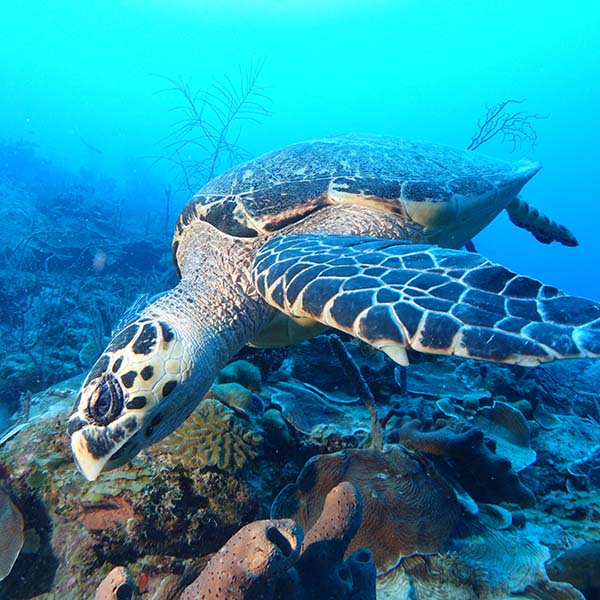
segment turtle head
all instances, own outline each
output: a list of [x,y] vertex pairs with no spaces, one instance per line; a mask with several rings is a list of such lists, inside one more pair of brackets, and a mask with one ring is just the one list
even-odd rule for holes
[[88,480],[94,481],[101,471],[117,467],[131,459],[144,447],[161,439],[176,428],[190,414],[197,402],[197,398],[189,388],[181,392],[181,383],[189,377],[192,361],[184,343],[173,326],[161,320],[141,318],[123,328],[113,339],[93,367],[85,380],[68,423],[68,427],[73,455],[77,466]]

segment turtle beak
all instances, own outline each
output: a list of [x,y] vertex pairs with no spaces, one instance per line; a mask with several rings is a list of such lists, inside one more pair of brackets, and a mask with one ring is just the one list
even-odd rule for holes
[[78,431],[71,437],[71,447],[74,460],[78,469],[88,481],[95,481],[109,459],[111,455],[95,458],[92,454],[89,441],[83,431]]
[[115,468],[125,463],[141,449],[136,432],[137,427],[130,417],[118,420],[106,426],[88,424],[71,433],[71,449],[76,466],[88,481],[95,481],[103,470]]

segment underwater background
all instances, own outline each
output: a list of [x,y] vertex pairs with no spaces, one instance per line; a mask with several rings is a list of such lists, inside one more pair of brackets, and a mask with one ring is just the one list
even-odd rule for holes
[[297,141],[344,132],[362,132],[404,136],[466,147],[487,107],[507,99],[525,99],[523,110],[548,117],[534,122],[538,138],[534,149],[527,142],[513,152],[511,144],[495,140],[481,149],[490,155],[515,160],[524,156],[539,161],[544,168],[527,187],[525,197],[571,228],[579,236],[580,248],[542,247],[501,218],[481,235],[480,250],[499,262],[580,295],[599,298],[594,262],[600,254],[595,226],[598,221],[597,182],[600,82],[600,43],[597,35],[600,12],[593,2],[520,2],[340,1],[175,1],[71,2],[67,0],[54,3],[27,1],[3,9],[0,76],[2,84],[0,138],[5,140],[37,143],[39,154],[68,170],[84,168],[113,179],[128,196],[125,205],[133,212],[141,207],[162,212],[163,188],[174,178],[152,159],[167,154],[163,140],[172,131],[181,97],[160,91],[170,87],[163,78],[186,81],[195,92],[226,76],[236,78],[239,69],[264,63],[258,83],[266,88],[270,116],[259,125],[245,123],[240,142],[251,157]]
[[[184,433],[102,484],[90,487],[73,468],[63,423],[82,377],[102,351],[129,306],[174,285],[169,241],[179,210],[206,179],[241,161],[298,141],[349,132],[395,135],[467,148],[489,110],[510,99],[505,110],[522,114],[527,124],[515,140],[498,135],[477,151],[513,162],[526,156],[544,167],[527,185],[521,196],[576,234],[579,246],[543,245],[501,215],[473,240],[478,251],[491,260],[575,295],[600,301],[600,207],[598,185],[600,154],[600,9],[595,2],[375,0],[22,1],[3,4],[0,35],[0,450],[0,524],[8,533],[12,508],[23,514],[25,542],[13,558],[0,540],[0,598],[88,598],[113,566],[131,564],[141,598],[179,598],[182,585],[158,596],[157,583],[166,573],[192,582],[200,567],[191,560],[215,551],[242,525],[262,517],[283,484],[293,482],[310,456],[357,446],[368,415],[354,406],[346,419],[296,382],[305,380],[330,394],[354,394],[344,372],[321,373],[330,358],[325,342],[308,342],[296,350],[242,355],[243,365],[219,383],[240,385],[243,390],[217,389],[196,422],[234,423],[231,465],[211,456],[195,457],[197,432]],[[481,504],[531,505],[531,497],[548,499],[536,517],[513,509],[514,538],[484,537],[490,545],[522,548],[524,559],[516,566],[496,563],[487,555],[480,563],[521,583],[506,591],[487,580],[488,594],[441,597],[579,598],[521,577],[569,548],[587,547],[576,561],[589,571],[572,575],[567,559],[554,564],[558,581],[570,581],[591,598],[599,598],[600,548],[600,413],[595,362],[580,361],[524,373],[508,367],[461,367],[451,360],[417,373],[408,388],[391,362],[365,355],[344,338],[385,410],[402,400],[410,417],[433,423],[439,418],[477,424],[487,435],[501,427],[487,411],[495,401],[517,407],[525,416],[539,461],[525,466],[524,486],[485,495],[452,473]],[[219,127],[215,105],[226,111],[247,92],[247,101],[234,117],[218,156],[194,141],[187,96],[208,101],[205,116]],[[435,597],[431,581],[411,590],[398,580],[378,598]],[[239,394],[263,408],[230,408]],[[319,423],[319,414],[332,417],[339,439]],[[172,541],[153,546],[162,522]],[[80,523],[83,537],[66,533],[73,522]],[[461,559],[480,550],[454,546]],[[298,416],[301,403],[313,406],[313,414]],[[233,487],[242,471],[248,486]],[[515,595],[536,584],[536,595]],[[396,433],[390,439],[410,445],[408,438]],[[532,538],[552,551],[527,546]],[[523,533],[520,519],[536,526]]]

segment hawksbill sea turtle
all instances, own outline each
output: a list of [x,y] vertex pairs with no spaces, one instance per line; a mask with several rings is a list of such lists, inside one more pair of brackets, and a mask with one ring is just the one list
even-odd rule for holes
[[540,166],[525,159],[514,164],[450,147],[391,137],[348,135],[303,142],[270,153],[233,168],[205,185],[181,211],[174,234],[173,253],[179,284],[145,308],[139,317],[116,334],[86,377],[67,427],[76,464],[89,481],[96,479],[101,471],[125,463],[144,447],[168,435],[193,411],[220,369],[244,344],[283,345],[332,327],[348,333],[387,353],[400,364],[407,364],[407,350],[534,366],[554,359],[600,356],[600,303],[575,297],[492,263],[480,255],[459,249],[504,209],[518,226],[528,229],[541,241],[577,245],[571,233],[517,197],[520,191]]

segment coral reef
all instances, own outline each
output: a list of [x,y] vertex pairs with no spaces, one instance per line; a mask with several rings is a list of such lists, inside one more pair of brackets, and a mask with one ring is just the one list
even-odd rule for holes
[[234,472],[242,469],[258,455],[262,441],[262,435],[248,422],[236,416],[233,410],[217,400],[204,399],[186,421],[174,432],[162,441],[162,446],[165,451],[173,455],[173,459],[189,470],[211,466],[227,472]]
[[513,597],[522,600],[584,600],[582,595],[568,583],[555,583],[550,581],[545,573],[543,563],[548,556],[547,551],[540,545],[517,536],[498,532],[488,531],[483,534],[467,538],[461,544],[442,555],[414,555],[402,559],[399,564],[378,580],[377,593],[378,600],[506,600]]
[[26,557],[21,553],[11,573],[0,584],[0,597],[15,600],[47,595],[67,600],[93,597],[93,591],[114,565],[127,564],[138,585],[140,593],[145,599],[157,589],[162,579],[179,572],[191,557],[204,556],[218,549],[240,525],[267,513],[272,498],[275,476],[270,465],[246,476],[231,472],[218,472],[204,468],[185,469],[179,462],[179,456],[166,453],[159,444],[135,459],[132,464],[108,472],[93,484],[86,483],[71,463],[64,425],[76,396],[77,385],[66,384],[32,397],[30,421],[5,440],[0,448],[0,477],[9,485],[15,504],[24,515],[25,530],[40,538]]
[[125,226],[126,215],[122,205],[123,201],[113,183],[96,178],[90,173],[70,174],[63,171],[37,155],[31,146],[0,144],[0,220],[11,225],[5,226],[0,249],[0,378],[6,383],[0,391],[0,403],[15,411],[22,392],[37,392],[56,382],[78,374],[94,362],[121,313],[140,294],[158,292],[167,283],[168,275],[168,241],[145,228],[140,231],[130,223]]
[[370,553],[365,550],[358,551],[345,561],[343,557],[350,541],[360,526],[362,510],[360,496],[354,485],[344,482],[335,487],[326,497],[320,516],[306,534],[296,522],[290,519],[274,519],[252,523],[239,530],[215,555],[201,574],[181,595],[181,600],[375,600],[375,568]]
[[453,491],[438,474],[430,462],[399,447],[391,447],[382,452],[374,450],[346,450],[333,454],[317,456],[307,462],[295,483],[284,487],[275,500],[271,509],[271,518],[293,517],[305,530],[312,527],[321,513],[328,493],[343,480],[355,484],[362,496],[364,505],[362,525],[350,544],[349,552],[364,547],[371,548],[379,574],[397,563],[400,557],[417,552],[440,552],[458,523],[459,508]]
[[[260,356],[262,378],[259,389],[256,371],[242,362],[217,381],[201,405],[208,411],[178,442],[157,444],[139,455],[130,465],[105,473],[93,485],[83,481],[70,460],[64,425],[81,381],[77,378],[32,395],[17,425],[0,437],[0,481],[24,519],[24,545],[10,573],[0,583],[0,597],[15,600],[34,597],[39,600],[92,598],[97,587],[116,565],[125,565],[144,600],[175,600],[197,577],[214,553],[244,524],[268,517],[273,498],[289,482],[273,505],[272,517],[292,517],[305,529],[304,548],[292,567],[274,579],[274,599],[294,598],[289,589],[312,589],[312,597],[318,597],[320,581],[338,585],[337,598],[346,593],[343,582],[352,580],[355,598],[358,581],[372,582],[370,554],[354,549],[369,546],[387,575],[379,568],[378,598],[400,600],[478,598],[493,600],[510,598],[579,600],[581,596],[571,585],[547,580],[542,567],[545,560],[552,578],[570,581],[588,594],[585,581],[566,564],[571,550],[600,540],[600,499],[598,494],[594,383],[597,372],[589,362],[573,363],[572,378],[579,387],[576,394],[566,387],[570,371],[565,366],[555,372],[550,367],[531,371],[505,367],[437,359],[408,366],[405,391],[394,388],[394,364],[352,342],[348,348],[372,390],[387,436],[388,449],[380,454],[354,447],[368,440],[369,415],[347,381],[335,390],[336,377],[314,366],[333,357],[326,340],[306,342],[276,369],[285,353],[278,349],[272,362],[266,350],[245,352],[244,357]],[[330,552],[323,533],[311,552],[307,551],[313,525],[325,518],[327,493],[346,480],[358,487],[363,499],[363,522],[334,569],[319,570],[323,559],[308,559],[319,551]],[[538,459],[517,474],[505,458],[512,452],[527,452],[528,443]],[[208,456],[206,447],[217,440],[228,448]],[[555,424],[549,430],[538,423],[540,413]],[[205,456],[197,461],[185,458],[187,451]],[[510,500],[524,500],[528,507],[519,510]],[[305,383],[294,375],[312,375]],[[351,506],[345,499],[334,508]],[[248,371],[255,373],[241,384]]]

